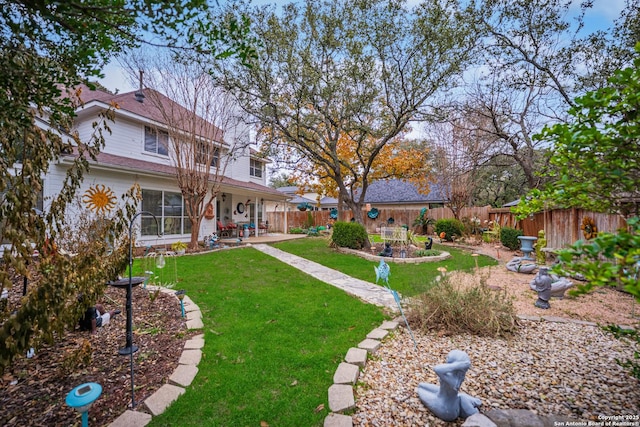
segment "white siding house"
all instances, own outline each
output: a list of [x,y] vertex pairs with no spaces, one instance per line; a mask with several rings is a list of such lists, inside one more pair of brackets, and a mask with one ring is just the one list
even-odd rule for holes
[[[143,199],[139,210],[153,213],[161,223],[163,238],[158,238],[151,226],[155,221],[152,217],[143,213],[137,220],[136,229],[138,234],[136,241],[140,244],[170,243],[179,240],[188,241],[190,237],[190,225],[177,181],[171,149],[167,149],[167,135],[161,115],[149,100],[140,102],[134,94],[139,91],[114,95],[97,90],[92,91],[85,87],[80,94],[85,105],[77,110],[76,130],[82,141],[89,141],[94,132],[93,123],[100,120],[100,114],[116,105],[114,122],[107,122],[111,132],[104,132],[105,144],[95,163],[91,161],[91,167],[78,193],[82,194],[93,186],[103,185],[111,189],[118,199],[135,184],[139,184],[143,194]],[[213,203],[215,216],[209,219],[203,218],[199,233],[200,239],[218,230],[218,220],[225,226],[234,223],[241,228],[245,224],[259,225],[265,216],[264,206],[267,201],[284,201],[287,196],[266,186],[265,165],[268,161],[257,156],[257,152],[250,147],[246,129],[231,129],[213,142],[224,154],[233,150],[233,157],[222,173],[215,174],[212,167],[211,180],[217,179],[221,188]],[[65,174],[75,154],[71,153],[50,168],[44,187],[44,208],[46,211],[48,197],[59,193],[62,187]],[[176,104],[166,97],[164,102]],[[142,93],[151,94],[145,88]]]

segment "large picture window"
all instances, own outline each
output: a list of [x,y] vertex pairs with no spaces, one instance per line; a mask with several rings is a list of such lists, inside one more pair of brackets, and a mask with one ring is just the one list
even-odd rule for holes
[[191,230],[191,223],[185,213],[183,199],[181,193],[155,190],[148,190],[142,189],[142,216],[141,236],[153,236],[158,234],[155,218],[145,212],[149,212],[155,215],[161,227],[160,234],[165,235],[188,234]]
[[262,169],[263,163],[253,159],[250,159],[250,176],[261,178],[263,174]]
[[158,130],[145,126],[145,135],[144,150],[148,152],[168,156],[168,134],[166,131]]

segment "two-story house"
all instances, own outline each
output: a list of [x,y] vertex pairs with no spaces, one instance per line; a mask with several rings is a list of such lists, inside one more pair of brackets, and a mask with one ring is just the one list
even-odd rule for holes
[[[104,132],[105,145],[85,176],[79,195],[96,186],[105,186],[117,196],[124,194],[136,183],[142,190],[141,214],[136,225],[138,244],[170,243],[179,240],[188,241],[190,237],[190,222],[185,210],[185,204],[176,177],[176,165],[166,121],[156,106],[149,99],[149,95],[158,95],[149,89],[113,95],[107,92],[82,88],[80,95],[84,105],[77,110],[76,129],[82,142],[89,140],[94,130],[93,125],[107,109],[116,107],[114,122],[107,122],[111,132]],[[238,224],[240,229],[245,224],[261,224],[265,215],[265,202],[270,201],[285,201],[283,194],[266,186],[266,165],[268,161],[258,156],[249,139],[249,133],[246,128],[238,127],[218,132],[209,141],[203,136],[203,143],[210,144],[217,150],[211,165],[210,188],[216,183],[220,185],[218,193],[202,221],[199,232],[200,238],[217,231],[219,225]],[[50,168],[43,191],[44,209],[47,203],[47,196],[59,193],[73,153],[71,153]],[[160,223],[162,238],[157,237],[154,217],[144,212],[153,213]],[[220,167],[223,157],[231,158],[224,168]],[[172,100],[165,97],[162,102],[170,104]]]

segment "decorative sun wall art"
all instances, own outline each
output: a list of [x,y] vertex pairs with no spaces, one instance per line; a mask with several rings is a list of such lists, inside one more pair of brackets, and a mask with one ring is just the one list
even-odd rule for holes
[[97,184],[96,186],[91,186],[84,194],[82,200],[86,205],[88,209],[97,213],[102,214],[108,213],[116,207],[116,197],[111,189],[101,184]]

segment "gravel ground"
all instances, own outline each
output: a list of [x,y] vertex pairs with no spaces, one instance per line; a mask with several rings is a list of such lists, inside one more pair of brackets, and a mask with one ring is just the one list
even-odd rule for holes
[[521,322],[520,332],[510,339],[481,338],[469,335],[447,336],[414,331],[418,349],[414,349],[413,341],[405,328],[400,328],[393,337],[386,339],[376,354],[370,358],[360,377],[355,391],[357,408],[352,417],[354,426],[374,426],[461,425],[463,420],[448,424],[434,417],[418,398],[416,390],[420,382],[437,384],[438,380],[431,367],[445,362],[446,355],[453,349],[464,350],[473,363],[460,390],[483,400],[482,413],[492,409],[527,409],[539,414],[563,415],[576,420],[598,420],[598,415],[640,415],[640,383],[616,363],[615,359],[632,359],[636,345],[619,341],[597,327],[573,323],[560,323],[526,320]]

